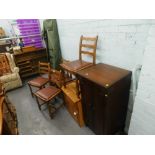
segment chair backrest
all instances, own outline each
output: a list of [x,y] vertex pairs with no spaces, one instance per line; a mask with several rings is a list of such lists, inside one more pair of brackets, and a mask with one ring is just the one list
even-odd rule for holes
[[92,56],[93,60],[93,64],[97,63],[96,62],[96,52],[97,44],[98,36],[94,37],[87,37],[81,36],[80,38],[79,53],[79,60],[82,60],[82,54],[86,54]]
[[50,63],[42,62],[39,61],[39,74],[49,74],[51,67],[50,68]]
[[62,72],[54,69],[51,69],[50,72],[49,77],[49,81],[51,81],[54,85],[55,83],[57,87],[60,88],[61,88],[64,83],[64,81],[63,77]]

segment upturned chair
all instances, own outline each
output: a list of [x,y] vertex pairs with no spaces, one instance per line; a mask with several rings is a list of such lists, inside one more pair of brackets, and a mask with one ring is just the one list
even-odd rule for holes
[[[33,97],[33,93],[34,94],[31,87],[35,87],[39,89],[46,87],[45,86],[49,81],[49,75],[51,67],[50,68],[50,63],[44,63],[46,62],[42,63],[44,62],[39,62],[38,66],[39,64],[39,72],[40,76],[36,78],[31,80],[28,82],[28,86],[29,86],[32,97]],[[42,74],[48,74],[48,77],[47,78],[42,76]]]

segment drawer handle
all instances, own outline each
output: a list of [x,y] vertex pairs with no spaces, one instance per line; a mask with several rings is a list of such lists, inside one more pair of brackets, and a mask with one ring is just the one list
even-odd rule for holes
[[77,114],[77,112],[72,113],[76,116]]

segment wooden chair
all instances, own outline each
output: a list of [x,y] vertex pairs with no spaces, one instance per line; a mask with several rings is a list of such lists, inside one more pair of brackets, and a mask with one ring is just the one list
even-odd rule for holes
[[[69,81],[67,81],[64,85],[65,87],[66,83],[73,81],[72,80],[76,80],[77,85],[78,85],[78,81],[76,79],[76,72],[80,71],[81,70],[89,67],[93,65],[95,65],[96,61],[96,52],[98,36],[94,37],[87,37],[81,36],[80,40],[79,51],[79,60],[77,60],[69,62],[65,62],[59,65],[62,67],[63,71],[63,73],[67,74],[71,80]],[[88,55],[92,57],[92,62],[88,62],[83,60],[83,55]],[[78,87],[77,89],[77,94],[79,97]]]
[[[75,73],[80,70],[86,68],[95,64],[96,62],[96,51],[98,36],[94,37],[85,37],[81,36],[80,40],[79,51],[79,60],[75,60],[70,62],[65,62],[59,65],[62,67],[62,68],[72,73]],[[92,62],[88,62],[83,60],[82,57],[84,55],[88,55],[92,57]]]
[[[51,66],[50,68],[50,63],[47,63],[39,62],[39,72],[40,76],[30,81],[28,83],[32,97],[33,97],[33,92],[31,86],[32,88],[32,86],[37,88],[40,89],[45,87],[45,86],[49,81],[49,74],[50,70]],[[46,78],[41,76],[43,74],[48,74],[48,77]]]
[[[59,96],[63,95],[61,93],[61,88],[63,84],[62,72],[54,69],[50,69],[49,74],[49,80],[50,86],[49,86],[45,88],[43,88],[39,90],[35,93],[34,93],[36,97],[37,105],[38,103],[38,107],[41,111],[41,106],[45,104],[47,104],[49,112],[49,114],[52,120],[54,113],[55,115],[55,113],[63,104],[64,103],[60,104],[57,104],[57,103],[53,105],[54,104],[50,103],[51,101],[56,99],[57,96],[61,97]],[[38,101],[41,100],[42,102],[42,103]]]
[[[47,104],[50,117],[51,117],[51,119],[53,118],[54,114],[63,104],[59,104],[58,107],[55,103],[55,105],[51,103],[50,102],[58,96],[61,92],[61,90],[60,89],[53,86],[49,86],[45,88],[43,88],[34,93],[36,97],[36,99],[38,106],[39,110],[41,110],[41,106],[45,104]],[[39,103],[39,99],[43,102],[41,103],[40,101]]]

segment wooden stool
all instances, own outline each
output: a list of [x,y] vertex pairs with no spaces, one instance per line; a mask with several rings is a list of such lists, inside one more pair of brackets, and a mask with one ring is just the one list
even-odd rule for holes
[[[58,109],[62,106],[62,104],[58,107],[53,106],[55,105],[50,104],[50,100],[51,101],[57,96],[61,93],[61,90],[53,86],[51,86],[41,89],[34,93],[35,97],[36,95],[36,99],[38,106],[39,110],[41,110],[41,106],[45,104],[49,105],[48,106],[49,114],[52,120],[53,116],[53,115],[56,111]],[[43,102],[42,104],[40,103],[38,99],[42,100]]]

